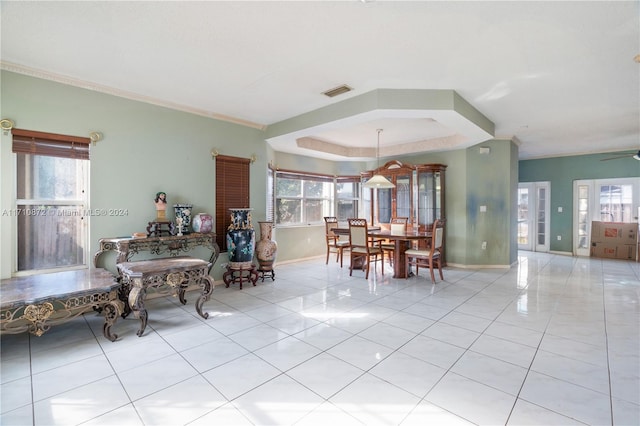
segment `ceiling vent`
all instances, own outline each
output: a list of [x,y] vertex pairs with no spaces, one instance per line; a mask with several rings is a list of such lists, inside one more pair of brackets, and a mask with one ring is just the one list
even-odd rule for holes
[[347,85],[341,85],[339,86],[334,88],[323,92],[323,94],[329,97],[334,97],[348,92],[353,90],[353,88],[352,88]]

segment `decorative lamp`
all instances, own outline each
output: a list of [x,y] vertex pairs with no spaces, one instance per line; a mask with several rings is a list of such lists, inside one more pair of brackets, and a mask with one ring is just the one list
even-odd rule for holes
[[[366,188],[374,188],[382,189],[393,188],[396,186],[385,177],[379,174],[376,174],[366,181],[363,186]],[[380,134],[384,129],[377,129],[378,136],[377,139],[377,149],[376,151],[377,165],[378,170],[380,166],[379,154],[380,138]]]

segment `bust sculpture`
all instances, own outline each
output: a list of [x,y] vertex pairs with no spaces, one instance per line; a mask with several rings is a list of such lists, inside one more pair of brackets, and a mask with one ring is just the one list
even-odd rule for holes
[[167,206],[166,193],[164,192],[157,192],[154,202],[155,204],[157,215],[155,220],[159,222],[166,221],[166,204]]

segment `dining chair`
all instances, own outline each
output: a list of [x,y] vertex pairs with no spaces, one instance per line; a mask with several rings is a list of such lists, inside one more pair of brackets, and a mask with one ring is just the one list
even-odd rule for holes
[[336,262],[340,261],[340,266],[343,267],[343,251],[350,248],[350,242],[346,240],[341,241],[339,235],[335,234],[334,229],[338,227],[338,219],[335,217],[324,217],[325,223],[325,229],[327,250],[326,261],[327,265],[331,251],[336,253]]
[[439,220],[435,220],[432,230],[432,241],[430,247],[426,249],[410,249],[405,251],[405,256],[406,270],[409,271],[412,264],[416,266],[416,275],[417,277],[419,267],[429,268],[432,282],[435,284],[434,268],[438,268],[441,280],[444,280],[442,268],[442,253],[444,229]]
[[[390,232],[395,235],[398,234],[405,234],[408,222],[408,217],[397,217],[391,219],[390,226]],[[389,260],[390,265],[393,266],[393,262],[395,249],[395,241],[386,240],[381,242],[381,248],[387,253]]]
[[379,245],[373,245],[368,238],[368,229],[366,219],[361,219],[349,219],[350,246],[351,250],[350,257],[350,276],[352,276],[353,269],[357,261],[361,261],[365,272],[365,279],[368,279],[371,259],[375,262],[380,260],[382,272],[384,276],[384,252]]

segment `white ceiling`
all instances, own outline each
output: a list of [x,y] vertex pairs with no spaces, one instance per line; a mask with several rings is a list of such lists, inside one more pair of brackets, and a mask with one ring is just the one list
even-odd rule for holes
[[[377,89],[452,89],[495,124],[495,138],[517,138],[521,159],[576,154],[640,149],[640,64],[633,59],[640,53],[640,1],[497,2],[417,1],[291,1],[287,2],[203,1],[197,2],[125,1],[1,1],[1,68],[262,128]],[[295,138],[309,138],[348,150],[367,149],[362,156],[375,156],[376,129],[381,128],[381,153],[396,150],[441,151],[479,142],[470,138],[462,142],[451,135],[465,133],[449,126],[428,111],[417,115],[413,113],[388,115],[380,112],[325,126],[317,126],[280,140],[273,146],[278,150],[335,159],[352,159],[359,156],[327,154],[297,147]],[[320,93],[344,83],[355,90],[332,99]]]

